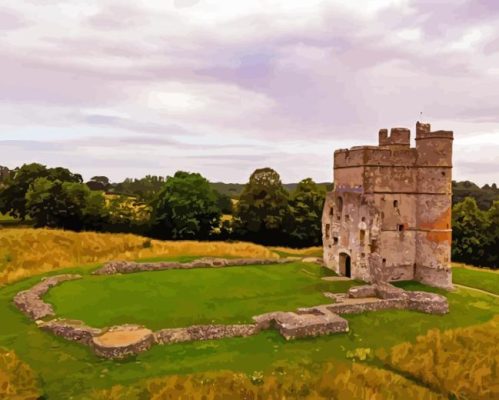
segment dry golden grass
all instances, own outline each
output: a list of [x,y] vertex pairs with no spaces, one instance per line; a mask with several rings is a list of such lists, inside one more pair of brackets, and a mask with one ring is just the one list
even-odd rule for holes
[[258,371],[248,376],[243,374],[224,371],[182,376],[176,375],[142,381],[131,386],[118,385],[108,389],[93,391],[92,399],[112,400],[125,399],[129,400],[148,399],[154,400],[181,399],[204,399],[208,400],[227,399],[263,400],[268,399],[335,399],[380,400],[414,399],[427,400],[444,400],[445,398],[394,373],[365,365],[340,366],[329,364],[316,374],[303,369],[288,371],[280,368],[267,376]]
[[456,399],[499,399],[499,378],[498,374],[499,360],[499,316],[496,316],[492,321],[481,325],[444,331],[434,330],[429,331],[426,335],[418,337],[415,343],[403,343],[392,348],[388,354],[380,354],[380,358],[391,368],[409,375],[429,386]]
[[117,234],[86,232],[79,233],[60,230],[38,229],[25,228],[21,229],[0,229],[0,284],[10,283],[20,279],[57,269],[73,266],[98,263],[115,259],[130,260],[158,257],[197,256],[227,256],[255,258],[274,258],[278,256],[263,246],[242,242],[231,243],[221,242],[173,241],[157,241],[130,234]]
[[0,399],[33,400],[40,398],[42,394],[39,388],[39,383],[35,374],[31,368],[20,360],[14,352],[3,349],[0,348]]
[[281,247],[276,246],[274,247],[269,247],[270,250],[274,251],[279,254],[284,255],[294,256],[311,257],[322,257],[323,251],[322,247],[318,246],[311,247],[298,249],[293,248]]

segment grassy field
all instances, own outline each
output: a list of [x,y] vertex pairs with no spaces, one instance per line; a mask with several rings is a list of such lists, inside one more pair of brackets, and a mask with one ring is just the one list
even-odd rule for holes
[[[359,349],[368,349],[373,352],[382,348],[389,348],[402,342],[413,340],[430,329],[447,329],[473,325],[486,322],[499,312],[499,302],[493,296],[462,289],[447,294],[452,312],[444,316],[427,315],[408,311],[389,311],[347,316],[351,329],[350,333],[310,339],[287,342],[276,332],[268,331],[252,337],[154,347],[149,351],[125,362],[115,362],[99,359],[83,346],[60,339],[41,331],[13,307],[11,301],[15,293],[34,284],[41,277],[33,277],[0,289],[0,346],[14,350],[40,377],[43,390],[48,399],[66,399],[77,395],[88,399],[91,391],[108,388],[114,385],[130,385],[140,380],[175,374],[203,373],[211,371],[228,370],[252,375],[269,373],[280,366],[310,370],[325,363],[350,363],[351,355]],[[247,297],[258,296],[257,305],[266,303],[264,296],[272,293],[271,287],[278,288],[281,283],[275,274],[274,280],[257,282],[245,277],[251,284],[245,288]],[[303,264],[303,270],[319,270],[303,277],[320,290],[324,288],[319,267],[311,264]],[[313,295],[294,286],[288,286],[293,291],[286,296],[295,296],[299,300],[311,300]],[[405,288],[438,291],[415,283],[403,283]],[[262,274],[262,267],[246,267],[247,276]],[[88,273],[92,268],[80,267],[63,271]],[[102,303],[92,311],[97,315],[105,311],[106,305]],[[221,270],[193,270],[177,272],[212,273]],[[140,303],[139,292],[135,291],[130,296]],[[263,271],[263,277],[273,276],[271,269]],[[230,314],[231,306],[226,305],[221,308]],[[194,321],[198,317],[186,316],[184,320]],[[92,278],[88,278],[80,282],[87,285]],[[206,286],[218,279],[211,277]],[[56,296],[65,297],[63,293],[54,292]],[[210,299],[209,293],[203,295],[205,300]],[[78,295],[77,301],[83,301],[82,295]],[[65,302],[74,302],[73,298],[67,298]],[[68,282],[57,289],[62,291]],[[166,321],[168,316],[157,315]],[[138,277],[139,273],[125,277]],[[169,310],[173,305],[165,305]]]
[[[498,327],[492,320],[499,312],[499,299],[488,294],[460,288],[448,293],[412,282],[397,284],[409,290],[425,290],[443,294],[449,299],[450,313],[444,316],[429,315],[408,311],[387,311],[348,316],[350,333],[286,342],[276,331],[266,331],[251,337],[160,346],[127,361],[117,362],[99,359],[86,347],[63,340],[40,330],[13,306],[12,299],[17,292],[33,285],[44,276],[67,272],[84,274],[83,280],[68,282],[49,291],[45,299],[54,304],[59,315],[80,319],[97,326],[126,322],[142,323],[152,328],[183,326],[195,323],[248,321],[250,316],[261,312],[293,309],[297,307],[328,302],[321,293],[325,291],[345,291],[351,282],[330,282],[319,279],[327,273],[317,265],[297,261],[286,265],[235,267],[223,269],[201,269],[152,272],[115,276],[90,276],[91,271],[110,258],[189,261],[199,256],[226,256],[267,257],[275,255],[319,256],[320,249],[273,249],[242,243],[150,242],[134,235],[106,235],[25,229],[18,233],[0,232],[1,276],[7,284],[0,288],[0,398],[9,398],[2,390],[34,396],[43,393],[44,399],[175,399],[181,392],[194,393],[191,398],[213,398],[215,388],[228,399],[246,392],[248,398],[267,398],[272,395],[289,398],[330,398],[381,399],[418,398],[425,399],[448,398],[450,392],[457,399],[488,398],[486,390],[499,391],[489,380],[491,372],[479,366],[497,356],[497,339],[487,334]],[[457,283],[497,293],[499,288],[495,273],[473,269],[455,268]],[[460,357],[472,364],[452,372],[453,380],[459,379],[462,384],[456,385],[467,398],[454,393],[445,383],[446,365]],[[411,367],[410,361],[421,357],[421,368]],[[477,384],[467,385],[469,379],[482,379]],[[428,333],[450,330],[455,333]],[[439,377],[440,381],[430,381],[431,376]],[[431,352],[436,359],[426,359]],[[482,360],[471,358],[483,354]]]
[[324,291],[344,292],[356,283],[352,281],[330,282],[319,280],[327,271],[312,264],[297,262],[292,264],[245,267],[234,267],[214,270],[200,269],[147,272],[115,276],[86,276],[83,280],[72,281],[51,290],[46,297],[47,301],[55,306],[56,314],[63,317],[80,319],[93,326],[102,327],[124,323],[134,323],[143,324],[153,329],[215,323],[223,324],[242,323],[250,323],[252,316],[277,310],[290,311],[302,306],[312,306],[325,302]]
[[457,264],[458,265],[453,265],[452,274],[453,272],[453,281],[454,283],[479,289],[499,295],[499,271],[495,271],[481,268],[475,268]]
[[70,266],[100,263],[115,259],[128,260],[188,256],[253,257],[271,258],[278,256],[270,250],[262,246],[243,242],[236,243],[214,242],[180,241],[157,241],[130,234],[114,234],[87,232],[77,233],[68,231],[56,230],[24,228],[20,229],[0,229],[0,285],[13,282],[27,277]]

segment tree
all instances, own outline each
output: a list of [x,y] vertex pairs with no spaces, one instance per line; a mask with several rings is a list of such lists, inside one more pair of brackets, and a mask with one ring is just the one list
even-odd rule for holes
[[94,176],[86,184],[91,190],[98,191],[105,191],[110,187],[110,183],[109,179],[105,176]]
[[477,265],[484,265],[486,252],[486,248],[488,241],[487,233],[488,229],[487,214],[479,209],[474,198],[466,197],[462,202],[458,203],[453,207],[452,214],[453,237],[452,256],[454,260]]
[[27,216],[26,197],[28,190],[35,180],[42,177],[52,181],[58,180],[62,182],[67,182],[82,183],[81,175],[72,173],[68,170],[62,167],[52,168],[47,168],[46,166],[36,163],[30,163],[17,168],[11,173],[9,178],[5,181],[6,187],[0,193],[0,212],[11,215],[17,218],[23,219]]
[[148,175],[140,179],[135,179],[127,178],[122,182],[113,185],[112,192],[118,194],[122,194],[136,197],[140,200],[149,203],[153,200],[162,188],[165,182],[164,178],[160,176],[154,176]]
[[75,230],[80,230],[86,227],[96,226],[104,217],[104,199],[102,195],[98,193],[92,194],[85,184],[74,182],[63,182],[43,177],[35,180],[30,186],[26,194],[26,205],[28,214],[34,222],[35,226],[40,227],[44,226],[55,228],[61,228]]
[[221,193],[215,190],[217,195],[217,202],[218,206],[223,214],[232,214],[233,210],[232,203],[232,199],[227,195]]
[[269,244],[275,244],[282,243],[284,236],[284,220],[288,211],[288,194],[283,187],[279,174],[271,168],[256,169],[250,177],[249,181],[245,186],[241,195],[235,211],[234,228],[234,234],[238,237],[257,242]]
[[221,211],[217,203],[218,195],[207,180],[198,173],[193,173],[178,171],[173,177],[169,177],[153,203],[153,231],[156,236],[174,239],[207,239],[216,227],[220,226]]
[[495,268],[499,268],[499,201],[494,201],[490,209],[486,212],[487,228],[486,234],[487,238],[487,242],[485,246],[485,266]]
[[290,211],[286,229],[289,235],[289,244],[300,247],[309,246],[320,245],[322,239],[321,228],[321,217],[326,193],[325,188],[316,184],[311,178],[307,178],[298,183],[298,185],[292,195],[290,201]]

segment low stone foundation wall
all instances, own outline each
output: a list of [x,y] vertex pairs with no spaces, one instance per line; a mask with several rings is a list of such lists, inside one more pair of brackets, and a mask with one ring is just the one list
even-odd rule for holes
[[259,330],[256,324],[248,324],[244,325],[196,325],[185,328],[177,328],[163,329],[154,333],[155,342],[159,344],[166,344],[192,341],[217,339],[233,337],[245,337],[257,334]]
[[251,265],[268,265],[289,263],[295,261],[300,258],[264,259],[235,259],[213,258],[202,258],[188,263],[172,262],[142,263],[123,261],[115,261],[109,262],[99,269],[92,273],[96,275],[110,275],[120,273],[132,273],[139,272],[178,269],[209,268],[214,268]]
[[61,319],[55,319],[47,322],[42,322],[39,326],[41,329],[47,331],[71,341],[75,341],[87,345],[91,345],[94,337],[102,334],[103,330],[85,325],[84,321]]
[[[349,330],[348,322],[338,314],[351,314],[390,309],[405,309],[434,314],[445,314],[449,310],[447,298],[434,293],[406,291],[384,282],[350,288],[347,294],[328,294],[334,303],[299,309],[295,312],[272,312],[253,317],[254,324],[224,325],[196,325],[184,328],[169,328],[153,332],[144,326],[128,324],[100,329],[85,325],[83,321],[62,319],[54,319],[45,322],[39,319],[55,315],[52,306],[44,302],[41,298],[50,288],[62,282],[81,278],[81,276],[68,274],[49,277],[29,289],[18,293],[14,298],[14,304],[24,313],[34,320],[40,328],[63,338],[89,346],[98,356],[111,359],[123,359],[146,351],[155,344],[163,345],[167,344],[203,340],[209,340],[233,337],[247,337],[266,329],[277,329],[286,340],[345,332]],[[228,266],[278,264],[294,261],[296,259],[229,259],[209,258],[187,263],[149,263],[115,262],[108,263],[95,273],[100,274],[110,274],[169,269],[212,268]]]
[[275,327],[286,340],[290,340],[298,338],[320,336],[334,333],[345,332],[349,331],[348,322],[334,313],[328,312],[318,314],[314,313],[305,313],[301,314],[292,312],[274,312],[253,317],[259,329],[269,329]]
[[13,301],[17,308],[20,310],[30,318],[34,320],[40,319],[49,316],[54,316],[53,307],[49,304],[44,302],[41,298],[50,288],[59,284],[62,282],[70,280],[80,279],[81,275],[64,274],[50,277],[44,279],[39,283],[27,290],[17,293]]

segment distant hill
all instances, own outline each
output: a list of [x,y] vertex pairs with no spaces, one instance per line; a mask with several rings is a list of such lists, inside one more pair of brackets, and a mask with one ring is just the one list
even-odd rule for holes
[[[224,194],[232,198],[238,198],[242,192],[244,188],[245,184],[235,183],[211,182],[212,187],[220,193]],[[291,192],[296,189],[298,183],[286,183],[288,184],[283,184],[284,188],[289,192]],[[325,182],[317,183],[317,184],[324,187],[328,190],[328,191],[332,189],[332,183]]]

